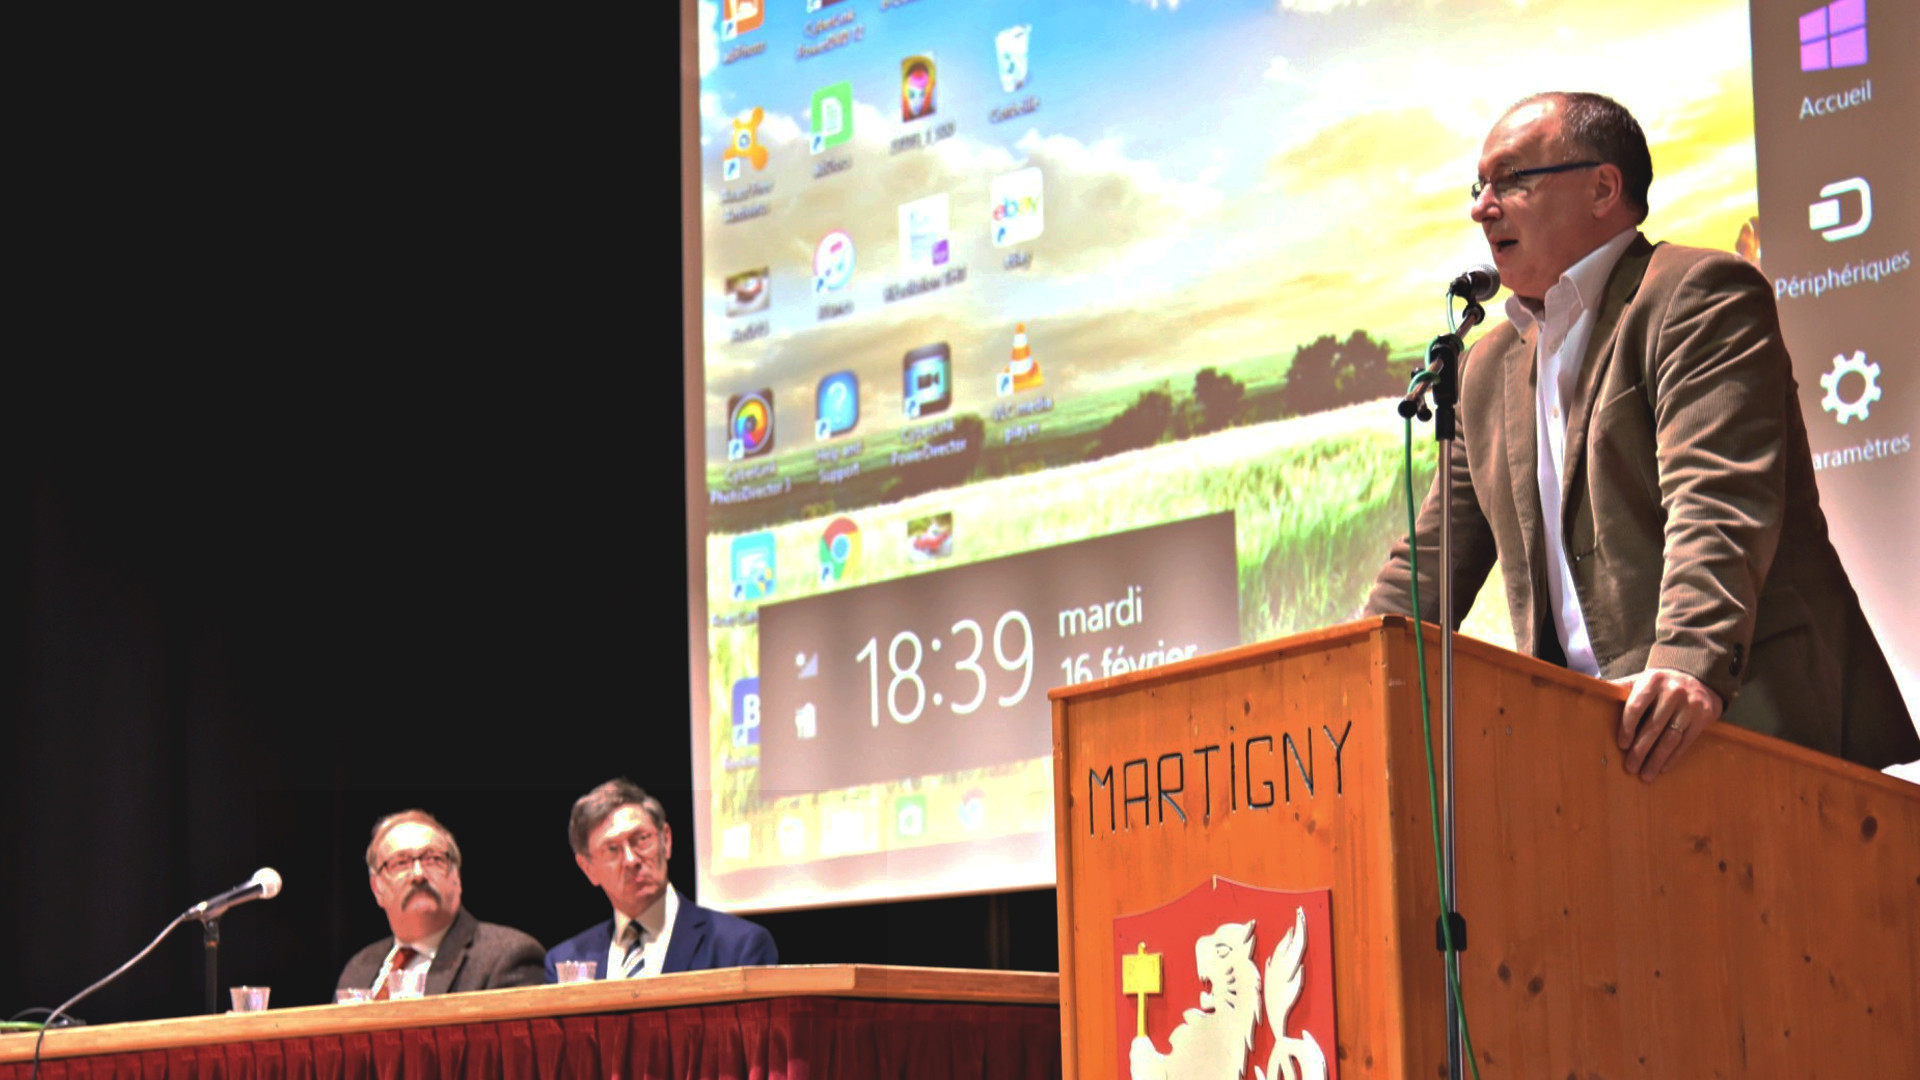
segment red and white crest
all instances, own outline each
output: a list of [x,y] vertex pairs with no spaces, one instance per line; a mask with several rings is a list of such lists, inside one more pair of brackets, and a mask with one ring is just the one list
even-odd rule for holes
[[1283,892],[1239,884],[1217,876],[1161,908],[1114,918],[1118,1058],[1128,1062],[1130,1080],[1337,1080],[1329,890]]

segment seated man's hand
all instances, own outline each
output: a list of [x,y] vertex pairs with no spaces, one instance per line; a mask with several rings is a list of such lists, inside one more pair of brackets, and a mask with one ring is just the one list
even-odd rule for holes
[[1671,769],[1679,758],[1722,713],[1725,707],[1718,694],[1687,673],[1657,667],[1614,682],[1631,688],[1617,732],[1618,747],[1626,752],[1625,769],[1648,782]]

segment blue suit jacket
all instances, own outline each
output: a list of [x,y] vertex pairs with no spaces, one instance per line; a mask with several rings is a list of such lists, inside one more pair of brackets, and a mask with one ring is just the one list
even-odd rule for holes
[[[661,974],[742,966],[768,966],[778,964],[777,949],[770,933],[765,928],[737,917],[698,906],[682,895]],[[597,977],[605,979],[614,923],[611,918],[559,944],[547,952],[545,967],[548,982],[558,982],[556,964],[562,961],[593,961],[598,964]]]

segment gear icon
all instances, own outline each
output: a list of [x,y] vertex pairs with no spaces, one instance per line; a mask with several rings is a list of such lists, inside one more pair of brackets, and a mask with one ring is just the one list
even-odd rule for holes
[[[1843,354],[1835,356],[1831,371],[1820,376],[1819,381],[1826,393],[1820,404],[1823,410],[1833,414],[1843,426],[1855,418],[1865,421],[1868,417],[1871,403],[1880,399],[1881,393],[1877,380],[1881,370],[1879,364],[1866,362],[1864,351],[1857,350],[1849,357]],[[1843,400],[1839,393],[1840,382],[1850,373],[1859,375],[1864,383],[1864,389],[1856,399],[1850,402]]]

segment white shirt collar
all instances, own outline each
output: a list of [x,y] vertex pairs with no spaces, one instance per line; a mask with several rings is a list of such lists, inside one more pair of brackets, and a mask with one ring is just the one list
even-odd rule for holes
[[617,942],[621,941],[629,924],[636,922],[640,924],[643,944],[658,938],[677,911],[677,896],[670,885],[655,902],[635,920],[615,909],[613,940]]
[[451,928],[451,921],[446,927],[417,941],[401,941],[397,937],[383,961],[379,972],[371,989],[376,993],[387,980],[393,969],[394,959],[402,948],[412,948],[415,954],[404,966],[404,970],[411,971],[429,970],[436,959],[438,949]]
[[1549,309],[1559,307],[1562,302],[1570,302],[1573,312],[1597,308],[1612,272],[1625,251],[1639,235],[1637,226],[1629,226],[1571,266],[1548,292],[1544,304],[1526,300],[1511,294],[1505,304],[1506,313],[1516,329],[1524,333],[1532,329],[1547,317]]
[[400,941],[396,939],[395,949],[404,946],[411,947],[429,960],[435,959],[439,947],[450,930],[452,923],[450,922],[438,932],[429,935],[417,941]]
[[[607,978],[648,977],[660,974],[663,970],[674,924],[680,904],[677,893],[669,886],[660,898],[635,920],[616,909],[612,936],[607,955]],[[635,950],[629,951],[623,942],[629,926],[636,926],[641,930]]]

